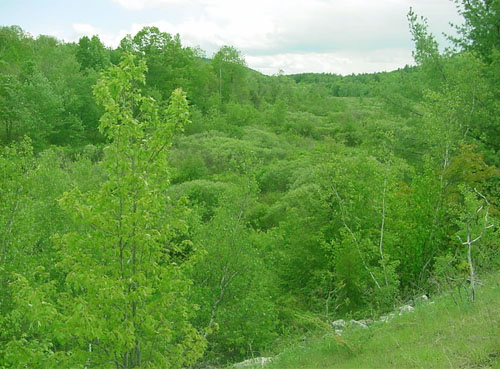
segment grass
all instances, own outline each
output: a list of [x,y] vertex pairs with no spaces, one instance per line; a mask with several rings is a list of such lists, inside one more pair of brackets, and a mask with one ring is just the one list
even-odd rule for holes
[[336,335],[333,330],[293,345],[280,354],[272,363],[265,366],[266,369],[286,369],[303,368],[307,369],[362,368],[500,368],[500,273],[485,278],[483,286],[478,290],[476,302],[472,303],[464,298],[458,299],[456,295],[448,294],[417,306],[414,312],[395,317],[388,323],[376,322],[368,329],[356,328],[352,327],[343,332],[342,336]]

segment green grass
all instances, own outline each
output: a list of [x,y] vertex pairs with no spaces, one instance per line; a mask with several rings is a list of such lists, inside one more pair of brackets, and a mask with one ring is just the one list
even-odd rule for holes
[[415,311],[396,317],[388,323],[376,322],[368,329],[350,328],[340,336],[335,335],[333,331],[324,333],[288,348],[265,369],[285,369],[304,368],[309,369],[358,368],[500,368],[500,275],[494,275],[484,279],[484,286],[479,289],[476,302],[472,304],[464,296],[461,300],[457,294],[441,296],[430,303],[424,303],[416,307]]

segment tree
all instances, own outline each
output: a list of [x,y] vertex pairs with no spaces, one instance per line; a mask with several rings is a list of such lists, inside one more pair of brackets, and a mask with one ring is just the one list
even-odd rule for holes
[[442,58],[439,52],[438,44],[433,35],[433,34],[428,31],[428,26],[427,19],[423,17],[418,17],[411,8],[407,16],[411,33],[415,44],[415,51],[412,53],[415,60],[418,65],[422,66],[425,74],[428,79],[427,84],[436,89],[444,82],[446,82],[446,74],[443,68]]
[[146,75],[146,85],[150,94],[167,99],[173,89],[180,86],[188,89],[189,94],[192,86],[194,91],[193,80],[193,70],[194,54],[193,50],[182,46],[180,38],[178,34],[173,36],[165,32],[161,32],[157,27],[143,27],[134,37],[128,36],[121,41],[119,49],[123,52],[130,52],[136,55],[143,57],[148,67]]
[[470,296],[471,302],[475,302],[476,285],[478,284],[475,266],[476,263],[473,257],[473,247],[485,236],[485,232],[489,229],[495,226],[494,222],[490,219],[490,201],[474,187],[473,191],[465,186],[461,187],[464,197],[464,209],[457,222],[460,229],[456,235],[461,245],[466,247],[467,262],[468,270],[468,280],[470,288]]
[[[185,209],[174,206],[170,203],[165,191],[168,184],[166,153],[174,133],[180,130],[188,121],[187,101],[181,90],[174,91],[167,110],[159,110],[154,100],[141,95],[140,85],[144,83],[145,63],[128,54],[120,64],[104,73],[95,88],[95,94],[105,110],[98,128],[111,142],[105,150],[105,157],[101,164],[108,176],[99,188],[85,192],[76,188],[64,195],[60,202],[63,208],[74,216],[76,231],[53,237],[58,250],[57,267],[53,272],[57,279],[51,281],[47,273],[39,273],[45,281],[35,289],[20,275],[12,284],[15,307],[6,319],[12,339],[7,345],[5,356],[14,366],[75,368],[177,368],[191,364],[200,357],[204,349],[204,338],[188,323],[194,308],[187,303],[185,296],[188,283],[182,272],[182,264],[188,254],[189,245],[175,242],[174,237],[186,229],[182,220]],[[26,300],[39,309],[39,313],[26,307]],[[30,336],[22,333],[27,327],[34,327]],[[36,327],[41,318],[44,322],[43,329]],[[14,335],[17,326],[22,331]]]
[[277,311],[272,297],[273,293],[272,272],[266,264],[265,245],[268,237],[252,230],[246,225],[249,212],[255,201],[254,192],[256,186],[250,184],[246,190],[234,189],[228,190],[221,200],[221,204],[215,211],[210,221],[195,227],[194,236],[198,244],[202,245],[205,252],[193,265],[192,272],[194,282],[192,298],[201,306],[196,318],[197,325],[204,328],[209,346],[209,356],[218,360],[225,359],[242,359],[264,349],[276,336]]
[[222,46],[214,56],[212,60],[214,71],[218,76],[219,80],[219,95],[222,101],[228,101],[232,95],[236,93],[238,86],[241,90],[241,85],[245,78],[245,69],[246,63],[240,51],[230,46]]
[[459,13],[463,16],[465,21],[463,25],[455,26],[461,38],[450,38],[459,46],[463,49],[472,51],[488,62],[492,62],[492,52],[500,50],[500,0],[455,0]]
[[0,27],[0,64],[4,73],[9,73],[16,74],[19,70],[20,65],[27,60],[33,58],[34,51],[33,48],[33,41],[32,37],[18,26],[11,26],[9,27]]
[[105,69],[110,63],[110,59],[108,50],[104,46],[100,40],[98,36],[94,35],[90,40],[88,36],[81,37],[78,43],[78,48],[76,52],[76,57],[80,65],[81,70],[84,71],[91,68],[97,71]]
[[18,232],[18,228],[19,219],[23,220],[29,218],[26,214],[26,205],[24,200],[27,190],[27,182],[26,178],[33,167],[33,154],[30,140],[26,138],[23,142],[0,148],[0,227],[2,230],[2,235],[0,238],[0,296],[0,315],[6,311],[5,306],[9,305],[8,288],[9,273],[19,268],[19,263],[26,262],[18,255],[23,255],[23,248],[28,241],[19,235],[29,233],[25,228]]
[[20,133],[25,130],[24,121],[27,116],[27,111],[24,106],[24,102],[22,96],[21,85],[15,76],[0,74],[0,122],[2,141],[8,144],[13,140],[17,138]]
[[[141,96],[138,85],[144,83],[145,63],[127,55],[119,66],[109,70],[95,87],[95,95],[105,108],[99,129],[113,143],[107,148],[104,162],[109,178],[96,194],[70,194],[63,199],[63,206],[77,209],[78,215],[93,230],[88,234],[77,233],[64,236],[61,241],[63,258],[61,265],[68,274],[66,279],[70,292],[76,296],[72,303],[83,303],[88,318],[86,322],[75,319],[75,331],[96,348],[88,356],[89,363],[100,367],[105,362],[111,362],[118,368],[131,368],[147,366],[175,368],[191,363],[201,355],[204,341],[185,319],[189,314],[189,307],[183,296],[184,283],[177,267],[172,264],[171,257],[181,246],[171,243],[172,231],[183,224],[165,224],[164,207],[169,203],[164,191],[168,180],[165,152],[171,141],[172,135],[188,122],[187,102],[181,90],[174,91],[167,112],[160,112],[152,99]],[[77,309],[72,311],[74,319],[82,313]]]

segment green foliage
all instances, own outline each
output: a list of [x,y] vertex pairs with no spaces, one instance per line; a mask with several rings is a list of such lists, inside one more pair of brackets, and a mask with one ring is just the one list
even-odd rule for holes
[[7,144],[22,135],[26,130],[24,121],[27,119],[28,113],[22,104],[21,106],[19,102],[22,98],[21,85],[15,76],[0,74],[0,112],[2,116],[2,141]]
[[223,195],[228,191],[230,187],[227,183],[221,182],[216,182],[205,180],[192,180],[178,185],[174,185],[169,189],[170,195],[175,200],[186,196],[190,205],[195,208],[203,220],[208,220],[213,216],[215,209],[219,207]]
[[[45,299],[57,307],[57,319],[53,308],[46,314],[51,314],[49,321],[56,319],[63,325],[55,325],[48,331],[35,331],[31,337],[14,340],[25,331],[16,317],[22,317],[27,324],[36,324],[35,317],[22,315],[24,300],[14,298],[14,306],[8,321],[11,340],[6,346],[5,357],[12,361],[24,351],[30,354],[25,358],[32,365],[38,362],[47,362],[48,367],[55,365],[60,355],[64,356],[63,367],[79,365],[106,367],[122,366],[127,368],[163,366],[180,367],[197,359],[203,351],[204,340],[187,321],[194,308],[185,300],[187,281],[183,276],[181,268],[173,262],[175,254],[189,245],[174,242],[176,233],[185,229],[182,219],[170,217],[166,211],[169,202],[164,190],[168,182],[165,164],[165,150],[171,140],[172,135],[188,122],[187,103],[181,91],[174,92],[167,111],[159,111],[152,99],[141,96],[138,86],[144,79],[145,64],[129,56],[117,67],[113,67],[104,75],[95,88],[96,94],[106,111],[101,120],[100,130],[113,142],[106,148],[102,164],[108,176],[99,188],[84,192],[76,188],[63,196],[61,203],[79,225],[77,230],[54,239],[59,248],[57,270],[63,283],[57,296],[49,296],[51,291],[43,289],[55,283],[51,281],[34,290],[21,278],[17,278],[22,287],[19,293],[32,299]],[[184,209],[170,211],[175,216],[182,214]],[[39,336],[40,345],[32,346],[33,340]],[[53,347],[58,347],[59,355],[53,354]]]
[[455,0],[459,12],[463,17],[466,22],[462,25],[456,27],[461,37],[454,39],[455,43],[467,50],[473,51],[477,53],[483,58],[488,61],[492,61],[492,53],[500,49],[500,31],[499,27],[500,7],[500,2],[497,0],[474,0],[470,1],[460,0]]
[[[424,303],[416,307],[415,311],[394,317],[390,322],[376,322],[367,329],[352,327],[345,330],[340,337],[329,330],[320,330],[314,335],[304,337],[301,341],[287,346],[279,356],[265,367],[272,369],[316,368],[320,369],[349,368],[376,368],[463,367],[498,367],[498,336],[500,332],[497,322],[499,312],[499,274],[492,274],[484,277],[484,285],[478,292],[483,298],[474,305],[464,301],[457,304],[449,294],[433,299],[432,304]],[[261,367],[256,365],[250,368]]]
[[109,52],[104,46],[100,40],[98,36],[94,35],[90,40],[87,36],[81,37],[78,43],[78,48],[76,52],[76,57],[80,65],[81,70],[86,70],[91,68],[96,71],[100,71],[107,68],[110,62],[109,57]]
[[[498,234],[500,119],[498,102],[500,53],[495,42],[497,1],[460,1],[465,22],[455,43],[464,50],[442,54],[425,18],[410,11],[408,19],[416,49],[414,55],[417,65],[390,72],[355,75],[310,74],[265,76],[247,68],[239,50],[225,45],[209,61],[201,50],[183,46],[179,38],[149,26],[123,39],[115,51],[104,47],[98,37],[83,37],[78,44],[66,44],[48,36],[32,37],[17,26],[0,28],[0,353],[0,367],[186,367],[200,358],[208,365],[260,355],[275,344],[279,335],[301,335],[326,327],[333,318],[374,316],[424,292],[442,291],[457,282],[463,286],[500,265]],[[359,337],[333,347],[338,357],[349,358],[362,350],[369,337]],[[331,353],[331,341],[319,351]]]
[[238,98],[240,99],[244,97],[244,93],[246,81],[246,71],[245,69],[246,63],[240,52],[233,47],[227,45],[220,48],[217,53],[213,57],[212,62],[212,66],[216,75],[218,76],[219,92],[219,98],[223,101],[228,101],[232,98]]
[[[72,324],[81,341],[96,344],[95,351],[88,354],[88,360],[95,363],[105,360],[116,361],[125,367],[158,366],[179,367],[196,359],[202,353],[203,341],[186,320],[189,308],[184,298],[184,282],[179,270],[171,261],[172,254],[184,246],[173,244],[170,240],[176,228],[183,227],[182,223],[166,222],[163,208],[168,202],[163,188],[168,183],[164,151],[175,131],[181,130],[188,121],[186,100],[181,91],[174,91],[167,112],[158,111],[151,98],[141,96],[137,85],[144,82],[145,64],[128,56],[116,67],[110,69],[95,87],[96,96],[107,110],[101,119],[100,130],[113,142],[106,150],[103,164],[109,176],[98,192],[86,194],[74,192],[63,199],[64,208],[76,209],[78,217],[90,228],[83,234],[67,234],[61,240],[61,267],[66,275],[68,298],[66,304],[70,305],[68,324]],[[87,318],[82,321],[78,309],[72,310],[80,304]],[[162,344],[158,343],[158,337],[163,337]]]
[[251,192],[232,191],[223,196],[218,207],[210,221],[196,228],[194,240],[203,247],[204,255],[198,259],[192,270],[192,275],[194,283],[192,291],[194,300],[201,307],[196,322],[197,326],[205,327],[205,334],[209,341],[209,358],[221,360],[236,359],[247,356],[253,355],[267,347],[277,335],[277,307],[273,302],[273,275],[268,266],[266,244],[269,242],[266,235],[254,232],[248,227],[246,219],[255,197]]
[[66,367],[67,354],[56,349],[62,342],[57,331],[63,329],[61,317],[53,303],[56,296],[56,289],[54,283],[47,282],[48,276],[41,266],[34,273],[38,283],[34,289],[27,279],[19,274],[13,274],[9,286],[12,302],[15,308],[0,320],[0,325],[2,332],[0,339],[6,343],[0,351],[0,361],[2,368],[17,367],[29,367],[50,368],[57,364],[61,364]]
[[0,197],[1,203],[0,222],[2,231],[0,257],[0,290],[2,298],[0,300],[0,312],[4,312],[10,304],[8,289],[8,283],[10,274],[22,268],[25,261],[22,256],[17,254],[23,254],[22,244],[24,240],[19,236],[28,231],[27,229],[23,229],[24,224],[23,220],[30,217],[27,209],[25,198],[28,189],[26,175],[32,170],[34,165],[32,148],[29,139],[26,139],[19,144],[6,147],[1,149],[0,156],[0,166],[1,170],[0,185]]

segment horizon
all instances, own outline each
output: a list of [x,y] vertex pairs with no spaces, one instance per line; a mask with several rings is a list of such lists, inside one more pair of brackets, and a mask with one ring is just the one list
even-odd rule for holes
[[210,58],[221,46],[230,45],[241,51],[249,68],[256,70],[266,75],[308,73],[328,73],[341,75],[360,74],[390,71],[414,64],[412,56],[413,44],[408,28],[406,16],[411,6],[419,16],[425,16],[429,22],[429,28],[442,47],[449,46],[442,33],[453,34],[453,29],[448,23],[461,23],[454,2],[446,0],[432,1],[385,0],[376,2],[357,0],[345,4],[338,0],[315,0],[304,3],[294,0],[285,8],[277,1],[258,0],[251,3],[225,0],[139,0],[73,1],[71,10],[63,0],[52,0],[44,2],[7,0],[0,5],[0,25],[17,25],[35,38],[40,35],[52,36],[63,42],[78,42],[80,37],[98,35],[105,46],[115,48],[121,39],[128,34],[134,35],[145,26],[156,26],[162,31],[173,35],[179,33],[183,46],[198,47]]

